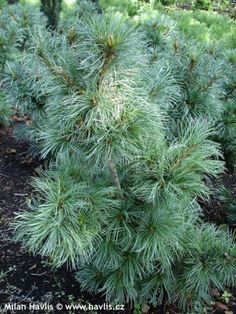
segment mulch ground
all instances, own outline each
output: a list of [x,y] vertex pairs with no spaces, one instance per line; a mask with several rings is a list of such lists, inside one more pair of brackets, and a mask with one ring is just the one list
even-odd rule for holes
[[[6,129],[0,128],[0,313],[4,313],[3,308],[4,304],[11,304],[16,307],[22,304],[27,304],[27,310],[21,311],[13,308],[7,311],[7,313],[102,313],[132,313],[127,306],[124,311],[107,311],[103,310],[89,311],[85,311],[75,310],[69,311],[65,309],[59,311],[55,309],[55,305],[59,303],[63,305],[68,304],[84,304],[101,305],[105,302],[102,296],[93,296],[82,292],[78,283],[74,278],[73,272],[68,271],[64,266],[58,270],[52,270],[47,261],[38,256],[33,256],[23,250],[19,243],[14,243],[12,231],[9,227],[9,222],[14,218],[14,213],[26,209],[32,193],[30,183],[31,178],[34,174],[36,168],[40,166],[40,162],[33,159],[28,153],[28,147],[26,143],[18,143],[13,137],[11,128]],[[207,220],[218,223],[227,223],[227,218],[224,207],[219,201],[213,197],[208,203],[204,204],[204,213]],[[236,176],[223,175],[223,181],[224,185],[229,188],[236,197]],[[41,311],[29,310],[28,307],[29,303],[40,303],[45,304],[45,308]],[[149,313],[180,313],[169,307],[168,310],[157,309],[149,310]],[[229,307],[230,313],[236,313],[234,298],[232,298],[231,303]],[[210,313],[225,313],[226,308],[217,311],[214,307]],[[54,310],[46,307],[53,304]]]

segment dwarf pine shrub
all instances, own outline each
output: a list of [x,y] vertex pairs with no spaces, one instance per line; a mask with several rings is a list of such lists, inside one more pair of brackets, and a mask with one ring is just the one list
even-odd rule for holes
[[[186,107],[182,93],[182,84],[174,74],[183,65],[180,76],[185,78],[191,58],[175,59],[173,69],[170,62],[174,52],[170,51],[170,58],[160,54],[160,61],[150,61],[150,45],[143,30],[119,15],[86,14],[60,34],[49,35],[39,32],[32,35],[32,48],[29,55],[16,66],[12,64],[7,78],[9,91],[12,83],[16,92],[10,96],[18,101],[18,106],[22,113],[28,113],[33,121],[27,128],[28,133],[32,127],[32,139],[36,144],[38,152],[43,158],[52,158],[49,169],[41,172],[33,181],[35,193],[30,210],[18,213],[14,225],[17,239],[30,251],[48,257],[56,268],[64,264],[78,271],[77,276],[82,288],[92,293],[103,293],[110,303],[161,303],[164,296],[171,302],[177,302],[183,309],[210,302],[212,286],[222,290],[225,285],[233,285],[236,272],[236,248],[229,232],[224,232],[209,224],[203,223],[200,217],[201,209],[196,201],[198,197],[207,198],[211,190],[206,184],[206,178],[217,176],[224,169],[219,146],[210,139],[217,132],[207,115],[190,114],[178,122],[178,127],[172,133],[169,126],[169,109],[181,104]],[[202,68],[210,62],[197,55]],[[205,110],[215,110],[217,115],[222,110],[217,107]],[[204,86],[207,79],[201,76],[204,81],[200,86]],[[72,33],[73,25],[73,41],[69,40]]]
[[[185,118],[190,117],[206,118],[212,121],[219,133],[213,137],[216,141],[221,143],[227,167],[232,173],[234,171],[235,157],[235,142],[233,134],[235,134],[235,123],[236,119],[235,112],[235,64],[234,49],[229,49],[223,52],[218,45],[212,42],[207,44],[203,44],[180,33],[176,23],[168,17],[161,15],[156,11],[144,11],[139,17],[135,19],[145,32],[148,44],[149,59],[152,64],[162,64],[162,68],[167,65],[169,76],[168,81],[175,81],[175,89],[168,93],[173,100],[170,106],[164,104],[163,110],[166,111],[169,118],[169,127],[173,133],[178,127],[178,123]],[[156,93],[156,101],[158,101],[161,93]],[[160,86],[157,91],[161,91]]]
[[211,9],[212,5],[212,0],[195,0],[194,5],[194,9],[209,10]]
[[[12,60],[20,60],[24,54],[30,47],[29,38],[30,38],[30,34],[34,27],[43,30],[46,23],[44,16],[34,7],[29,5],[13,4],[14,5],[3,6],[0,10],[0,86],[0,121],[5,123],[9,122],[11,107],[16,106],[23,97],[20,90],[15,90],[16,86],[12,87],[11,92],[4,95],[5,94],[7,82],[5,80],[5,76],[8,66],[6,66],[7,62],[16,62]],[[20,80],[15,72],[11,74],[13,81]],[[26,92],[29,96],[29,90],[27,90],[28,84],[24,81]],[[8,101],[9,96],[12,101]]]
[[5,6],[0,10],[0,46],[1,44],[0,56],[1,66],[4,66],[7,60],[11,59],[12,57],[16,58],[17,52],[28,48],[28,44],[29,36],[30,32],[35,26],[43,28],[45,24],[45,19],[43,15],[34,6],[29,5],[13,4],[15,5]]
[[178,25],[179,29],[189,36],[199,41],[204,43],[215,42],[221,48],[235,48],[236,46],[235,33],[236,29],[236,25],[235,21],[224,15],[221,15],[215,12],[191,11],[174,11],[170,13],[171,18],[175,20]]

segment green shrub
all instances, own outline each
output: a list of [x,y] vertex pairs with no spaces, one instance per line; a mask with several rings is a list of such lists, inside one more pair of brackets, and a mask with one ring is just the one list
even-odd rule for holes
[[161,4],[164,5],[168,5],[166,6],[176,4],[177,1],[175,0],[160,0]]
[[[156,11],[151,12],[145,9],[135,19],[145,29],[148,42],[148,50],[152,61],[156,61],[161,59],[168,63],[172,69],[171,75],[181,86],[180,90],[173,97],[176,101],[167,114],[172,117],[170,124],[172,132],[174,131],[173,121],[177,122],[185,116],[198,116],[207,117],[214,120],[218,130],[218,132],[214,137],[221,145],[228,170],[233,174],[235,167],[235,160],[236,151],[234,135],[236,131],[235,127],[236,115],[235,106],[236,102],[235,85],[236,62],[234,49],[225,50],[235,46],[232,39],[236,29],[236,25],[231,21],[215,13],[179,12],[174,13],[170,16],[175,17],[176,23],[168,17],[161,15]],[[198,41],[194,41],[185,36],[179,34],[178,29],[178,24],[189,35],[194,38],[198,39]],[[224,31],[228,33],[223,36]]]
[[[37,7],[29,5],[13,4],[14,5],[7,6],[2,9],[0,17],[0,66],[1,74],[0,72],[1,89],[6,89],[7,81],[5,75],[8,67],[6,63],[14,60],[20,60],[25,52],[30,48],[30,44],[29,40],[31,31],[32,32],[36,27],[39,31],[44,29],[46,24],[46,20]],[[9,106],[14,107],[17,103],[21,101],[22,97],[19,90],[15,90],[16,86],[14,83],[15,89],[14,87],[10,93],[18,95],[11,102],[12,95],[7,93],[2,103],[1,101],[1,110],[5,123],[8,116],[9,118]],[[18,79],[17,73],[11,73],[14,82]],[[26,83],[29,78],[25,78],[25,90],[28,83]],[[27,89],[26,93],[28,93]]]
[[8,125],[10,118],[11,114],[11,110],[10,106],[7,105],[5,99],[4,93],[0,91],[0,126],[4,125]]
[[[175,30],[162,33],[163,45],[156,47],[159,59],[152,60],[152,47],[156,42],[156,37],[148,41],[149,26],[139,27],[118,15],[95,15],[81,17],[63,33],[46,36],[38,32],[32,36],[34,44],[29,57],[31,70],[24,59],[21,65],[23,75],[29,71],[40,74],[35,80],[35,74],[29,78],[29,86],[21,86],[29,91],[29,95],[47,95],[43,107],[43,119],[39,121],[34,141],[39,144],[39,154],[52,159],[49,169],[40,173],[33,183],[35,194],[30,211],[18,212],[14,226],[17,240],[22,241],[23,245],[32,252],[47,256],[57,268],[66,263],[78,270],[77,277],[83,289],[93,293],[102,292],[108,301],[114,303],[161,303],[164,293],[170,302],[178,302],[184,312],[198,304],[210,303],[212,286],[222,289],[226,285],[233,285],[236,272],[235,255],[235,245],[229,233],[202,222],[199,216],[200,208],[196,201],[197,197],[208,198],[210,191],[205,179],[216,176],[222,172],[223,168],[219,146],[210,139],[216,130],[207,117],[187,116],[179,122],[175,132],[170,132],[168,111],[177,103],[180,109],[181,85],[173,74],[182,67],[181,76],[185,77],[191,58],[176,58],[172,68],[171,60],[178,45],[172,46]],[[24,104],[19,103],[22,112],[28,112],[33,116],[35,104],[29,96]],[[211,60],[197,55],[199,59],[199,70],[209,64]],[[73,25],[77,37],[72,44],[68,39],[68,32]],[[205,85],[209,77],[198,76],[198,86]],[[220,110],[211,106],[209,111],[217,115]],[[166,53],[171,46],[169,58]],[[12,84],[8,84],[10,94]]]
[[[234,50],[230,50],[224,54],[217,46],[210,44],[204,46],[195,41],[189,39],[178,33],[176,24],[168,18],[157,14],[149,17],[142,13],[139,21],[143,26],[146,33],[148,44],[148,51],[152,62],[161,63],[163,59],[169,65],[171,81],[177,82],[179,88],[172,89],[171,95],[173,100],[171,106],[166,105],[162,108],[170,118],[169,123],[170,131],[175,133],[178,128],[178,123],[185,117],[197,117],[210,120],[214,123],[216,127],[215,140],[221,144],[228,169],[232,172],[234,171],[235,155],[236,151],[234,138],[236,117],[235,106],[235,65]],[[161,94],[157,94],[156,101],[157,101]]]
[[196,9],[206,10],[210,10],[212,6],[212,0],[195,0],[194,7]]
[[130,16],[134,16],[137,12],[140,6],[139,1],[135,0],[99,0],[99,4],[102,5],[100,6],[106,10],[110,10],[115,9],[115,10],[123,13],[127,13]]
[[219,189],[218,194],[217,196],[219,200],[223,205],[228,217],[229,224],[231,225],[235,225],[236,221],[236,202],[235,198],[233,194],[229,189],[224,186],[223,187]]
[[27,5],[15,4],[16,5],[11,5],[4,8],[1,13],[0,18],[0,64],[3,69],[7,60],[12,59],[12,57],[17,58],[17,53],[21,52],[29,47],[28,38],[29,40],[29,35],[32,30],[36,26],[40,29],[44,28],[46,23],[44,16],[40,13],[38,9],[31,5]]
[[7,2],[4,0],[0,0],[0,10],[4,7],[6,6]]
[[234,21],[225,16],[212,12],[194,11],[196,12],[188,11],[176,11],[171,13],[171,16],[176,22],[181,31],[182,31],[187,35],[203,43],[216,42],[220,48],[236,48],[236,41],[234,35],[236,31],[236,25]]

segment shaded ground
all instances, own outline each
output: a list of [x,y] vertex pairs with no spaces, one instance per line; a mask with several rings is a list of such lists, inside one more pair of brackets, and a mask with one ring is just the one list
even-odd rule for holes
[[[132,313],[127,306],[123,311],[110,311],[100,310],[95,307],[93,312],[91,309],[83,310],[66,310],[65,305],[80,304],[87,306],[94,305],[103,305],[105,301],[101,296],[94,296],[81,292],[79,285],[75,280],[72,273],[65,268],[55,271],[51,269],[47,262],[38,256],[34,257],[23,251],[19,244],[13,242],[13,236],[9,227],[9,223],[14,215],[14,212],[26,209],[31,196],[31,189],[29,183],[35,169],[40,166],[39,162],[32,159],[27,152],[27,145],[24,143],[17,143],[12,136],[12,129],[0,129],[0,314],[4,313],[3,308],[4,304],[13,305],[6,313],[67,313],[71,314],[76,313]],[[204,203],[204,213],[207,220],[218,224],[227,223],[227,218],[224,207],[217,197],[213,197],[208,203]],[[230,306],[227,306],[224,301],[216,290],[216,298],[218,303],[210,308],[206,313],[236,313],[235,297],[231,297]],[[230,176],[226,175],[222,177],[224,185],[229,188],[236,197],[236,176]],[[178,313],[183,314],[170,306],[166,306],[165,310],[161,309],[149,309],[148,313],[170,313],[174,314]],[[42,311],[29,310],[29,303],[37,304],[41,303],[45,306]],[[55,309],[58,303],[63,305],[64,307],[61,311]],[[17,310],[21,304],[27,305],[27,309]],[[53,306],[54,310],[52,311],[49,306]],[[142,313],[139,309],[136,314]],[[220,181],[215,184],[222,184]]]

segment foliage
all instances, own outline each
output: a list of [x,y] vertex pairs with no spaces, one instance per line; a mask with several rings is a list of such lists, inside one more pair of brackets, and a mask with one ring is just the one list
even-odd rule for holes
[[125,0],[120,1],[114,0],[100,0],[99,3],[103,9],[108,10],[114,10],[128,14],[129,16],[133,16],[138,13],[140,9],[144,8],[148,8],[160,10],[162,12],[178,12],[180,7],[182,8],[195,11],[202,14],[207,13],[203,11],[214,11],[220,13],[227,14],[231,17],[233,17],[234,11],[234,4],[229,0],[168,0],[129,0],[131,1]]
[[194,11],[196,12],[188,11],[175,11],[171,13],[171,17],[176,20],[177,24],[181,31],[190,36],[204,43],[215,42],[222,48],[235,48],[236,46],[235,36],[236,26],[235,22],[230,19],[226,16],[218,14],[215,12],[210,12]]
[[103,9],[111,10],[115,9],[117,11],[121,12],[126,13],[130,16],[134,16],[137,12],[139,8],[140,5],[138,1],[136,0],[100,0],[99,3]]
[[169,97],[173,99],[169,105],[165,104],[162,109],[165,110],[169,118],[169,125],[171,132],[175,133],[178,128],[178,122],[189,116],[209,119],[215,124],[216,128],[215,140],[221,143],[227,167],[230,172],[234,172],[235,156],[235,123],[236,119],[235,110],[235,64],[235,49],[230,49],[223,52],[219,46],[213,42],[204,44],[185,36],[178,31],[178,24],[165,15],[161,15],[156,11],[143,10],[135,20],[144,29],[148,43],[148,49],[150,61],[154,64],[158,64],[169,69],[166,73],[166,80],[163,81],[164,76],[156,78],[152,77],[151,79],[158,87],[158,92],[155,96],[157,102],[161,94],[161,81],[165,86],[167,81],[172,82],[171,91],[168,91]]
[[[230,172],[234,172],[235,156],[235,88],[235,68],[236,60],[234,55],[236,44],[235,40],[236,24],[228,18],[212,12],[173,11],[168,13],[171,18],[166,15],[162,15],[156,10],[154,10],[152,5],[142,7],[133,19],[144,28],[148,41],[148,48],[152,62],[159,59],[164,60],[168,59],[168,62],[173,71],[168,75],[172,82],[177,80],[179,83],[179,89],[172,90],[172,97],[180,100],[178,104],[174,106],[175,110],[171,109],[169,112],[176,122],[178,116],[182,119],[182,115],[195,114],[199,114],[211,116],[219,127],[221,131],[215,136],[215,140],[221,143],[224,153],[227,166]],[[190,36],[198,41],[193,41],[179,33],[178,27],[188,36]],[[222,53],[223,48],[230,49]],[[187,106],[181,106],[184,102]]]
[[45,19],[38,9],[30,5],[25,5],[18,4],[14,5],[8,6],[2,10],[1,19],[0,18],[1,24],[1,29],[6,35],[8,40],[11,40],[13,36],[13,44],[17,45],[17,48],[21,50],[26,49],[28,44],[29,35],[32,29],[36,26],[40,28],[44,28]]
[[[43,30],[45,26],[45,20],[43,16],[38,9],[30,5],[13,4],[13,5],[4,7],[1,12],[0,19],[0,66],[1,72],[0,76],[1,84],[1,89],[6,87],[5,75],[6,67],[7,62],[19,59],[21,59],[22,54],[31,46],[29,41],[30,35],[36,25],[38,30]],[[13,106],[19,102],[22,96],[18,91],[17,95],[12,102],[8,102],[8,97],[12,98],[12,95],[8,94],[4,98],[4,102],[1,96],[1,113],[4,115],[0,118],[6,122],[7,117],[9,117],[10,105]],[[11,93],[17,93],[13,88]],[[16,74],[14,81],[18,78]],[[30,78],[26,78],[27,81]]]
[[236,201],[234,196],[232,192],[227,188],[223,186],[219,191],[218,199],[219,197],[219,199],[222,203],[226,212],[227,212],[228,219],[230,224],[234,225],[236,221]]
[[11,113],[11,111],[10,107],[6,105],[5,100],[4,93],[0,91],[0,126],[3,125],[4,125],[8,124]]
[[24,116],[29,116],[27,124],[22,124],[18,125],[15,131],[16,137],[19,139],[28,140],[31,144],[31,152],[34,153],[38,152],[38,147],[41,145],[37,139],[38,133],[38,129],[39,123],[45,118],[44,108],[48,93],[38,88],[38,81],[43,75],[46,76],[47,72],[43,71],[37,64],[33,56],[27,55],[16,62],[8,63],[8,67],[5,71],[5,76],[4,81],[6,93],[6,104],[14,106],[18,109],[18,113]]
[[6,7],[6,1],[5,0],[1,0],[0,3],[0,11],[5,5]]
[[227,169],[228,167],[229,172],[233,173],[235,171],[236,157],[236,140],[235,142],[236,122],[235,118],[236,116],[236,105],[235,100],[234,102],[230,102],[225,105],[222,121],[221,126],[221,133],[220,131],[216,139],[216,140],[221,143],[222,148],[224,152],[226,163]]
[[234,50],[230,50],[226,52],[226,57],[227,63],[226,67],[227,75],[227,79],[224,85],[225,94],[224,101],[224,110],[221,123],[222,128],[217,140],[221,143],[225,156],[227,167],[232,174],[234,172],[236,163],[236,141],[235,137],[236,131],[236,74],[235,76],[236,70],[236,53],[235,48]]
[[228,304],[229,303],[231,298],[232,298],[232,294],[226,291],[224,291],[223,295],[222,293],[222,298],[224,301],[224,302]]
[[2,72],[3,70],[6,62],[9,57],[13,53],[15,49],[14,49],[17,44],[18,40],[17,39],[18,35],[20,37],[18,30],[19,29],[13,26],[12,23],[9,23],[9,15],[7,10],[6,12],[6,8],[2,8],[0,12],[1,13],[0,18],[0,68]]
[[77,37],[77,33],[75,25],[75,21],[81,19],[86,18],[87,15],[89,15],[100,12],[100,8],[97,3],[90,2],[82,0],[80,0],[77,7],[72,9],[72,10],[68,8],[63,10],[61,18],[58,26],[58,30],[56,30],[60,33],[65,33],[67,34],[67,38],[70,44],[72,44],[76,42],[78,38]]
[[[215,124],[223,112],[218,91],[221,87],[221,61],[213,63],[213,57],[204,50],[192,49],[182,35],[178,34],[175,23],[164,17],[156,24],[136,24],[118,14],[81,14],[77,12],[65,28],[54,34],[37,31],[31,37],[32,48],[26,57],[9,65],[6,80],[10,103],[17,99],[20,113],[30,115],[32,123],[26,127],[38,149],[39,154],[52,160],[48,170],[40,172],[33,182],[35,193],[29,210],[18,213],[14,225],[16,239],[32,252],[48,257],[56,268],[66,263],[74,269],[78,270],[77,277],[83,289],[94,293],[103,292],[109,302],[142,304],[148,302],[156,304],[161,302],[165,294],[170,302],[178,302],[183,309],[211,302],[211,286],[221,289],[225,286],[233,285],[236,272],[235,255],[235,245],[231,235],[201,221],[200,216],[201,209],[196,201],[198,197],[207,198],[212,190],[206,184],[207,180],[220,174],[223,169],[219,147],[211,138],[216,134]],[[175,113],[188,111],[183,118],[171,116],[172,108]],[[208,91],[198,96],[198,90],[206,86]],[[150,36],[153,27],[160,32],[157,36]],[[195,99],[194,107],[189,109],[189,99]],[[170,120],[174,121],[172,130]],[[217,76],[210,85],[213,76]],[[209,73],[202,72],[206,68]]]
[[166,6],[176,4],[177,1],[175,0],[160,0],[161,4],[164,5],[168,5]]
[[212,4],[212,0],[195,0],[194,4],[194,8],[196,9],[209,10],[211,9]]
[[[31,235],[23,240],[34,253],[39,251],[43,255],[49,255],[57,267],[66,262],[70,262],[74,268],[78,261],[78,256],[84,259],[92,248],[92,245],[98,234],[99,228],[98,220],[102,219],[103,210],[110,205],[112,205],[112,201],[106,200],[106,196],[113,191],[110,189],[104,189],[90,185],[89,179],[86,177],[87,173],[82,173],[77,166],[71,168],[70,160],[67,165],[65,163],[56,171],[50,170],[40,175],[43,177],[34,179],[33,187],[38,191],[38,197],[32,205],[32,209],[39,205],[36,216],[34,211],[23,213],[23,219],[18,227],[21,231],[26,230],[30,227],[35,231],[34,240]],[[57,193],[59,198],[55,199],[56,193]],[[80,182],[77,181],[81,174]],[[17,217],[20,219],[21,215]],[[50,238],[47,237],[51,234]],[[48,238],[47,242],[44,241]]]
[[[215,11],[185,10],[179,10],[172,7],[170,8],[164,6],[158,1],[150,1],[148,4],[143,1],[137,2],[135,8],[131,13],[127,6],[129,5],[124,2],[108,1],[100,1],[102,8],[107,11],[112,9],[132,16],[136,19],[140,19],[140,15],[146,14],[146,19],[151,18],[155,15],[163,13],[169,16],[176,21],[178,27],[181,31],[199,41],[206,43],[213,42],[217,42],[220,47],[235,48],[236,44],[235,38],[236,26],[235,22],[226,15],[222,15],[216,12],[220,11],[219,7],[223,9],[228,4],[227,1],[210,1],[212,6]],[[178,5],[186,4],[188,1],[178,1]],[[189,4],[194,3],[194,1],[189,1]],[[128,3],[131,5],[132,1]]]

